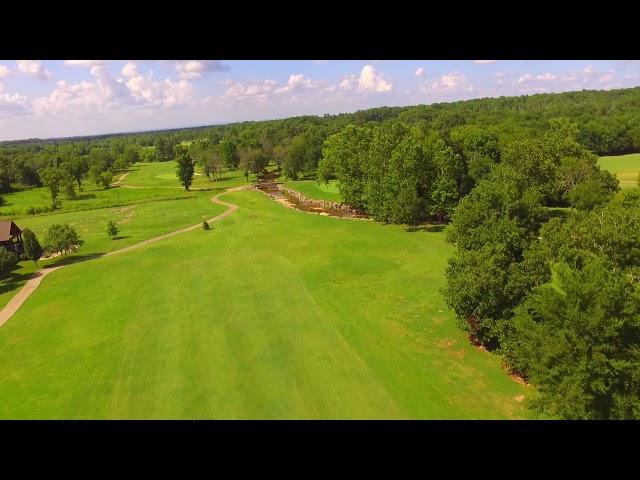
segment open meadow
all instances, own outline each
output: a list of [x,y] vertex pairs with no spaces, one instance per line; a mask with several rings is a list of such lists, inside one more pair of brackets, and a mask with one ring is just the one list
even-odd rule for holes
[[599,164],[602,168],[607,170],[617,175],[622,189],[628,189],[638,187],[638,177],[640,174],[640,154],[627,154],[629,155],[609,156],[600,157]]

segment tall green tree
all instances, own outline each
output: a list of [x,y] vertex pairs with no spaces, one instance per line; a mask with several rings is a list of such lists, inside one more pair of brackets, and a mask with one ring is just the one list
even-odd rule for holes
[[42,257],[44,251],[36,235],[31,229],[25,228],[22,232],[24,253],[25,257],[35,262],[36,269],[38,260]]
[[270,160],[260,147],[243,151],[241,163],[241,167],[248,173],[252,173],[258,176],[264,173]]
[[61,168],[67,173],[67,176],[71,178],[77,182],[78,187],[81,191],[82,187],[82,182],[83,178],[87,175],[89,167],[87,162],[85,158],[75,157],[65,161],[61,164]]
[[401,223],[413,224],[414,227],[423,214],[423,202],[417,194],[416,189],[411,187],[403,187],[393,204],[393,217],[396,222]]
[[239,164],[239,156],[237,151],[236,146],[232,141],[228,140],[221,140],[219,143],[220,152],[222,157],[222,161],[225,167],[226,168],[231,170],[237,168]]
[[194,163],[186,148],[180,146],[175,149],[176,170],[176,174],[181,185],[187,190],[188,192],[193,181],[194,171]]
[[52,201],[52,208],[56,208],[57,199],[63,182],[65,178],[65,176],[61,170],[53,166],[50,166],[39,171],[38,174],[43,185],[45,187],[49,189]]

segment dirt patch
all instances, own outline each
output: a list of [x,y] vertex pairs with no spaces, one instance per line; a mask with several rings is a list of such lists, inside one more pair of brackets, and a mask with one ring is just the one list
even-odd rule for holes
[[122,184],[122,183],[126,178],[130,172],[125,172],[114,182],[110,185],[113,186],[118,186]]
[[119,224],[125,224],[129,222],[134,215],[135,213],[134,207],[135,209],[136,205],[132,205],[134,206],[129,206],[119,209],[115,209],[110,211],[113,213],[124,213],[124,218],[123,218],[115,223]]
[[515,401],[519,402],[521,403],[525,398],[525,396],[523,395],[519,395],[515,397]]

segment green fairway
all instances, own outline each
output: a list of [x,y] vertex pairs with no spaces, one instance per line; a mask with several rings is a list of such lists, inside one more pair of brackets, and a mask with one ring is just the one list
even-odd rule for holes
[[[171,188],[180,189],[182,188],[176,176],[176,162],[172,161],[165,162],[143,163],[138,163],[133,166],[122,184],[136,187]],[[247,182],[242,170],[225,171],[220,175],[216,174],[210,181],[197,165],[191,189],[223,189],[248,183]],[[254,180],[255,176],[251,175],[249,180]]]
[[340,193],[337,187],[337,182],[334,179],[327,184],[321,183],[319,184],[315,181],[287,181],[284,186],[298,191],[307,197],[311,199],[326,200],[334,202],[341,202],[342,200]]
[[[106,190],[101,189],[86,181],[83,185],[83,191],[79,193],[78,199],[68,200],[63,194],[58,197],[63,206],[52,213],[64,212],[78,210],[86,210],[125,205],[134,203],[147,202],[163,199],[181,198],[185,195],[177,189],[150,188],[146,190],[117,187],[111,187]],[[27,215],[27,208],[32,207],[51,207],[51,198],[48,188],[31,188],[2,195],[6,203],[0,207],[0,218],[16,219]]]
[[[77,255],[82,256],[100,253],[104,253],[137,243],[146,239],[196,224],[201,221],[203,216],[210,218],[224,211],[224,206],[214,204],[209,200],[213,192],[192,192],[188,198],[184,192],[179,200],[166,200],[112,208],[99,209],[88,211],[74,211],[55,214],[32,216],[15,220],[21,228],[28,228],[34,231],[41,240],[45,239],[47,229],[54,224],[68,224],[75,228],[85,244]],[[4,306],[17,291],[22,287],[34,270],[34,264],[30,261],[24,261],[19,263],[8,280],[0,286],[0,307]],[[106,234],[105,227],[108,220],[117,221],[120,232],[117,239],[111,241]],[[40,262],[40,266],[55,264],[61,260],[60,257]]]
[[638,186],[638,177],[640,174],[640,154],[627,154],[629,155],[609,156],[600,157],[599,163],[602,168],[616,174],[620,182],[620,185],[622,189],[634,188]]
[[452,251],[441,232],[406,232],[404,227],[321,217],[284,208],[254,190],[222,196],[241,208],[207,232],[199,229],[129,252],[70,265],[50,275],[0,331],[0,383],[2,391],[0,418],[183,418],[518,418],[527,415],[519,396],[531,396],[533,391],[512,381],[500,367],[500,359],[470,345],[440,295],[446,262]]

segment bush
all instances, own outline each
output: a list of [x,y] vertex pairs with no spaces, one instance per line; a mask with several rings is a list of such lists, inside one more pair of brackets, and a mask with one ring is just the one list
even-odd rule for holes
[[203,217],[202,224],[203,230],[210,230],[210,226],[206,219],[206,218]]
[[109,187],[113,180],[113,173],[107,170],[102,172],[98,175],[95,177],[95,181],[96,185],[100,186],[104,189],[107,189]]
[[119,229],[116,222],[112,220],[108,220],[106,227],[106,230],[108,235],[112,240],[116,238],[119,232]]
[[77,199],[77,193],[75,187],[75,185],[73,181],[68,181],[68,182],[64,184],[64,191],[67,199],[69,200],[73,200]]
[[19,260],[18,256],[14,253],[0,246],[0,273],[3,277],[13,269]]

